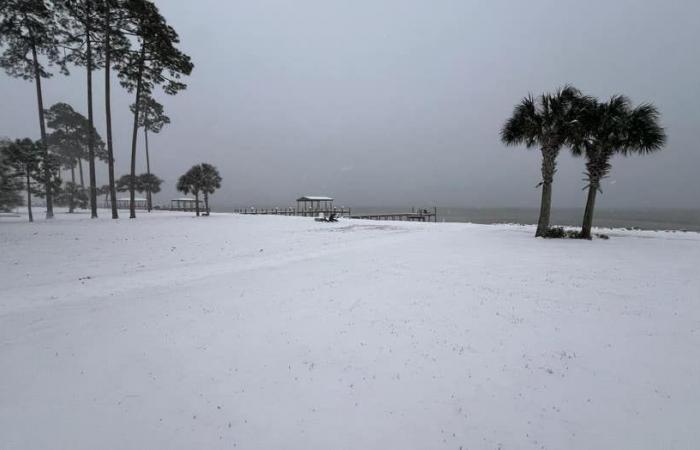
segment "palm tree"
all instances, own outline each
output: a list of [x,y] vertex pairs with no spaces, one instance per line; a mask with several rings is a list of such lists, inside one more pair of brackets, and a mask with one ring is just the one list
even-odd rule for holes
[[600,181],[609,174],[611,167],[610,160],[613,155],[647,154],[661,149],[666,141],[665,131],[658,123],[659,115],[658,110],[651,104],[643,104],[633,109],[630,99],[622,95],[612,96],[608,102],[602,103],[590,99],[582,115],[582,132],[575,140],[572,150],[575,155],[585,154],[586,160],[586,173],[588,196],[580,236],[581,238],[590,239],[595,204],[597,193],[600,189]]
[[194,165],[186,173],[179,178],[176,186],[177,190],[186,194],[193,193],[195,196],[195,206],[196,216],[200,216],[199,201],[199,194],[205,186],[203,173],[201,165]]
[[141,189],[146,192],[147,198],[147,208],[150,213],[152,206],[152,194],[156,194],[160,192],[161,188],[160,187],[163,181],[154,174],[149,172],[141,174],[137,177],[138,179],[137,183]]
[[585,104],[584,99],[579,90],[571,86],[565,86],[553,94],[543,94],[535,99],[530,95],[522,100],[514,109],[513,114],[506,122],[501,131],[501,139],[507,146],[524,144],[527,148],[540,147],[542,155],[542,181],[537,185],[542,187],[541,203],[536,236],[540,237],[546,236],[550,223],[551,199],[553,178],[556,171],[556,159],[562,147],[570,144],[572,136],[579,125],[578,118],[581,106]]
[[213,194],[215,190],[220,188],[222,179],[216,167],[207,163],[202,163],[201,167],[203,179],[203,185],[202,189],[204,194],[205,211],[208,216],[210,211],[209,207],[208,198],[209,194]]

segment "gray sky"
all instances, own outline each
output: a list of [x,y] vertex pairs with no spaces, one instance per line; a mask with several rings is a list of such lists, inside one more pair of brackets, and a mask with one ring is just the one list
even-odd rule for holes
[[[224,179],[222,190],[214,196],[215,204],[287,206],[301,193],[332,195],[343,205],[365,206],[428,204],[459,206],[527,207],[538,206],[539,152],[502,146],[497,133],[514,106],[528,91],[537,94],[570,82],[587,93],[603,98],[621,92],[637,102],[650,101],[658,106],[670,139],[667,147],[657,155],[614,160],[612,176],[604,182],[600,207],[700,207],[698,128],[700,121],[700,3],[695,0],[536,1],[412,0],[161,0],[156,3],[181,36],[182,46],[196,64],[188,89],[173,98],[157,92],[173,123],[151,139],[152,170],[167,182],[155,202],[164,203],[175,195],[176,178],[194,163],[205,161],[217,165]],[[0,137],[39,137],[33,84],[1,75]],[[583,206],[583,161],[563,153],[555,180],[554,207]],[[127,107],[134,100],[114,82],[113,112],[118,176],[128,172],[131,119]],[[87,111],[83,69],[74,68],[70,79],[58,74],[44,84],[45,105],[64,100],[83,112]],[[97,128],[104,137],[103,76],[99,73],[96,77],[95,104]],[[106,183],[106,170],[100,166],[98,184]],[[145,155],[139,146],[139,166],[145,171]]]

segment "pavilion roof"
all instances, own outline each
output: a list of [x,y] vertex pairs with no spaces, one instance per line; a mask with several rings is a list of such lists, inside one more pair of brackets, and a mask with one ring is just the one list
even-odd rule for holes
[[303,196],[299,198],[298,197],[297,201],[333,201],[334,199],[330,197],[322,196]]

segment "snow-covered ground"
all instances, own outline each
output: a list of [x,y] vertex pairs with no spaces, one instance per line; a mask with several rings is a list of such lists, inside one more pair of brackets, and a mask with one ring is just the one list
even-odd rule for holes
[[654,449],[697,449],[700,445],[700,234],[612,231],[610,241],[543,240],[533,238],[533,228],[522,226],[351,221],[323,225],[306,218],[221,215],[198,218],[182,213],[141,214],[137,220],[103,218],[93,222],[84,213],[31,224],[0,217],[0,449],[8,449]]

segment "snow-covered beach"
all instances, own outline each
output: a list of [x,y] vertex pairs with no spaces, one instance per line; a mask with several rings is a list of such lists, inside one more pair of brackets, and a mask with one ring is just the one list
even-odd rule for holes
[[217,215],[195,219],[191,214],[158,212],[112,222],[104,210],[98,224],[82,214],[28,224],[16,219],[0,218],[0,448],[103,449],[145,448],[426,449],[590,449],[594,448],[693,449],[700,444],[700,234],[608,230],[611,240],[535,240],[530,226],[348,221],[324,225],[307,218]]

